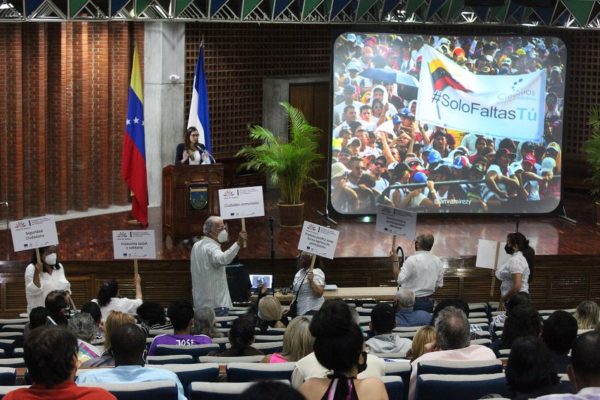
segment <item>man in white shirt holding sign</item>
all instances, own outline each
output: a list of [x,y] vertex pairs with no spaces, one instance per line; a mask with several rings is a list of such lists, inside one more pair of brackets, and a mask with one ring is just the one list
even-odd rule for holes
[[443,287],[443,277],[444,271],[442,262],[438,257],[433,255],[430,251],[434,243],[434,238],[432,234],[421,234],[416,237],[415,242],[415,247],[416,253],[407,259],[401,267],[396,253],[392,250],[392,260],[394,276],[400,286],[412,290],[415,295],[415,299],[414,310],[423,310],[429,312],[433,312],[433,302],[430,297],[432,296],[437,288]]
[[240,232],[238,240],[225,251],[221,251],[221,245],[229,240],[227,228],[221,217],[211,216],[205,222],[203,227],[204,237],[193,246],[191,256],[192,291],[195,311],[203,307],[209,307],[215,309],[216,316],[227,316],[232,303],[228,288],[226,276],[226,266],[231,263],[238,253],[242,244],[248,239],[245,231]]

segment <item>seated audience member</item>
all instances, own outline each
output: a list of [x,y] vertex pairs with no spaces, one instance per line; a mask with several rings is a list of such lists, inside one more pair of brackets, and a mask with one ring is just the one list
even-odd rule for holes
[[573,386],[568,382],[561,383],[557,371],[553,358],[550,352],[544,344],[538,337],[530,336],[516,338],[511,349],[505,373],[508,387],[511,393],[511,399],[523,400],[551,393],[573,393]]
[[102,354],[102,350],[91,344],[91,343],[95,337],[96,331],[96,326],[91,314],[81,312],[74,315],[69,319],[68,326],[69,330],[77,337],[79,350],[77,355],[78,361],[80,364],[91,359],[100,357]]
[[399,353],[406,354],[411,347],[412,343],[410,339],[404,338],[393,334],[392,331],[395,326],[395,320],[394,311],[391,305],[384,303],[379,303],[372,309],[371,314],[370,328],[375,335],[365,342],[371,353]]
[[575,387],[578,392],[574,395],[564,394],[566,395],[550,395],[537,398],[540,400],[590,400],[600,398],[600,333],[596,331],[591,331],[579,335],[575,340],[572,347],[571,358],[571,363],[568,369],[568,373],[570,381]]
[[431,346],[435,341],[435,330],[433,326],[428,325],[420,328],[418,330],[413,338],[411,348],[407,354],[407,357],[412,361],[424,354],[426,351],[427,345]]
[[492,360],[496,359],[494,352],[487,347],[480,345],[470,345],[470,328],[468,320],[464,312],[454,307],[450,306],[445,308],[440,311],[435,321],[435,327],[436,335],[435,344],[431,346],[432,351],[426,353],[412,361],[412,369],[409,386],[409,400],[415,399],[415,389],[418,366],[419,362],[426,361],[479,361]]
[[25,326],[23,334],[23,341],[27,340],[29,333],[34,329],[41,326],[45,326],[47,319],[48,315],[47,311],[45,307],[36,307],[31,310],[29,317],[29,322]]
[[499,350],[504,349],[511,349],[512,344],[517,337],[534,336],[538,337],[541,333],[542,329],[542,320],[538,312],[532,306],[518,306],[520,307],[511,308],[507,314],[507,318],[504,324],[503,331],[501,338],[494,341],[490,346],[490,347],[499,358],[500,355]]
[[98,292],[96,301],[100,307],[102,315],[102,321],[106,321],[106,320],[112,311],[118,311],[130,314],[134,314],[143,301],[141,286],[141,278],[139,274],[136,274],[134,279],[135,281],[136,299],[123,298],[119,297],[119,288],[117,280],[112,279],[104,281]]
[[296,390],[286,383],[275,381],[259,381],[243,392],[240,396],[240,400],[305,400],[305,398]]
[[127,324],[135,324],[135,318],[131,315],[116,311],[113,311],[108,317],[104,326],[105,330],[104,352],[100,357],[91,359],[85,362],[81,365],[83,368],[102,367],[114,366],[114,358],[111,349],[111,334],[117,330],[121,326]]
[[208,355],[223,357],[235,357],[248,356],[263,355],[263,353],[251,346],[254,342],[255,330],[255,323],[253,319],[246,316],[242,316],[233,321],[229,334],[229,340],[231,347],[221,352],[212,352]]
[[262,362],[267,363],[274,363],[295,362],[313,352],[313,347],[314,339],[309,329],[310,321],[307,317],[300,316],[293,319],[289,324],[283,336],[283,345],[281,353],[276,353],[265,356]]
[[451,306],[463,311],[466,317],[468,318],[470,311],[469,305],[463,300],[459,298],[454,299],[445,299],[436,304],[432,314],[432,318],[430,322],[431,325],[435,325],[435,321],[437,318],[439,313],[444,309]]
[[205,335],[211,338],[220,338],[224,336],[222,332],[218,331],[216,324],[215,317],[216,319],[215,313],[213,309],[209,307],[202,307],[195,311],[195,321],[194,326],[193,333],[197,335]]
[[278,299],[273,296],[265,296],[260,299],[258,303],[257,317],[256,323],[258,328],[264,333],[270,328],[285,328],[288,323],[287,317],[283,315],[283,309]]
[[47,296],[45,302],[45,307],[48,314],[46,324],[49,325],[61,325],[66,326],[68,323],[68,311],[69,307],[68,300],[66,293],[62,291],[51,291]]
[[144,366],[145,362],[146,336],[143,330],[135,324],[124,324],[110,334],[111,348],[115,362],[115,368],[99,368],[81,373],[77,378],[77,383],[125,383],[148,382],[164,380],[176,382],[179,400],[186,400],[181,382],[175,373],[164,369],[156,369]]
[[558,373],[566,373],[570,360],[569,353],[572,344],[577,335],[577,321],[570,313],[560,310],[553,313],[543,322],[542,339],[550,351],[557,366]]
[[593,301],[583,301],[576,307],[575,317],[577,321],[579,330],[585,330],[596,329],[598,325],[600,317],[600,309],[597,303]]
[[84,304],[83,304],[80,311],[90,314],[92,317],[96,326],[95,340],[99,341],[103,341],[104,331],[104,325],[102,321],[102,317],[99,305],[92,301],[90,301]]
[[205,335],[191,335],[194,319],[194,313],[193,306],[189,301],[179,300],[170,304],[168,311],[168,316],[173,326],[174,334],[165,334],[156,336],[151,343],[148,354],[151,355],[156,355],[157,346],[162,345],[176,345],[183,346],[207,344],[213,343],[211,338]]
[[153,302],[144,302],[137,308],[136,313],[141,323],[142,328],[149,333],[150,330],[169,330],[174,328],[170,323],[167,323],[164,309],[159,303]]
[[310,330],[315,338],[314,353],[319,363],[331,372],[327,377],[312,377],[306,380],[299,388],[300,393],[304,395],[307,400],[326,399],[388,399],[385,387],[379,378],[372,377],[366,378],[357,378],[358,373],[366,369],[367,355],[364,349],[364,338],[361,330],[352,318],[348,306],[341,300],[325,302],[321,309],[314,316],[310,325]]
[[507,313],[512,309],[519,306],[530,306],[530,295],[526,292],[518,292],[508,299],[505,305],[505,312],[498,315],[493,318],[490,324],[489,331],[493,341],[496,339],[495,334],[495,327],[499,324],[504,324],[506,319]]
[[394,305],[396,310],[395,321],[396,326],[403,327],[421,326],[428,325],[432,319],[432,314],[423,310],[414,310],[415,298],[414,292],[411,289],[401,288],[396,292]]
[[[292,386],[298,388],[306,380],[310,378],[326,378],[332,371],[321,363],[317,358],[314,351],[296,362],[296,367],[292,375]],[[345,326],[356,323],[352,316],[352,313],[348,305],[341,300],[338,299],[334,300],[326,300],[321,310],[325,309],[324,314],[321,315],[321,321],[324,317],[330,318],[337,324],[341,324]],[[385,375],[385,364],[383,360],[376,356],[368,354],[366,361],[366,369],[358,372],[357,379],[363,379],[373,377],[379,377]],[[311,333],[314,335],[311,322]]]
[[43,399],[62,400],[116,400],[113,395],[101,388],[85,387],[77,387],[74,381],[77,368],[77,357],[78,349],[76,337],[65,328],[53,326],[43,326],[31,331],[29,336],[24,345],[24,353],[23,357],[29,374],[33,382],[32,387],[17,389],[8,393],[3,400],[39,400]]

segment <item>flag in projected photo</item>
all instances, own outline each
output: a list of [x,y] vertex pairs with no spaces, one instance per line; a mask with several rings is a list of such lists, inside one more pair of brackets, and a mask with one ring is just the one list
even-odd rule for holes
[[460,66],[428,45],[424,45],[421,51],[423,57],[419,83],[418,102],[416,120],[447,128],[522,141],[527,140],[537,142],[542,141],[544,130],[544,108],[546,84],[546,72],[544,68],[531,73],[519,75],[476,75]]

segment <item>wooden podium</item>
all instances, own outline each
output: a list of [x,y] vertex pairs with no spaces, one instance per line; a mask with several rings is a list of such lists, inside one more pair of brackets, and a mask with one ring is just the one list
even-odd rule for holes
[[223,164],[218,163],[206,165],[170,165],[163,168],[162,177],[163,192],[162,197],[162,222],[163,240],[171,240],[172,244],[176,244],[183,239],[201,235],[204,221],[208,217],[212,215],[220,215],[218,190],[223,188],[224,170]]

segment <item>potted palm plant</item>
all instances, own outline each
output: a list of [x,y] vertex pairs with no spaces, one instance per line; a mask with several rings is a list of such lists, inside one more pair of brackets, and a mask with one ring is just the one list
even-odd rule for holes
[[590,176],[587,181],[591,184],[591,194],[595,203],[596,217],[596,224],[600,226],[600,107],[595,107],[590,111],[589,124],[593,130],[591,136],[583,145],[583,150],[586,156],[587,163],[590,167]]
[[283,140],[268,129],[258,125],[251,128],[249,132],[251,139],[261,143],[257,146],[245,146],[235,155],[244,157],[248,160],[240,167],[255,170],[265,173],[272,183],[280,189],[280,199],[278,205],[280,216],[280,226],[285,227],[301,227],[304,219],[304,204],[302,198],[302,193],[306,183],[311,182],[318,184],[309,174],[317,167],[317,161],[324,156],[318,153],[318,137],[320,129],[308,123],[302,112],[288,103],[282,101],[281,105],[287,113],[290,127],[289,141]]

